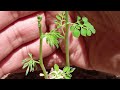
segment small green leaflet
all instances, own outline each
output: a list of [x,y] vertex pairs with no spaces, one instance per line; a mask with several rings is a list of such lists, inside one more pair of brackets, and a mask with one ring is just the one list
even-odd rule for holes
[[22,68],[23,69],[25,69],[28,65],[28,63],[25,63]]
[[74,72],[75,68],[71,68],[70,73]]
[[[63,12],[57,15],[56,16],[55,25],[56,23],[56,29],[62,29],[62,32],[64,27],[65,27],[65,12]],[[66,23],[69,24],[70,24],[70,22]],[[64,35],[64,32],[63,33]]]
[[96,33],[96,31],[92,25],[90,26],[89,27],[89,28],[94,35]]
[[71,79],[71,77],[67,76],[65,76],[65,79]]
[[56,63],[54,66],[54,70],[57,71],[59,70],[59,67]]
[[79,16],[77,16],[77,21],[80,21],[81,19],[81,17]]
[[74,37],[78,38],[80,35],[80,31],[76,29],[72,32],[72,33]]
[[72,75],[70,74],[76,69],[68,66],[65,66],[63,69],[64,74],[64,78],[67,79],[71,79]]
[[61,28],[60,24],[59,26],[58,24],[57,29]]
[[89,30],[87,30],[87,36],[91,36],[92,34],[93,33]]
[[74,26],[70,26],[70,31],[72,31],[73,32],[75,28]]
[[58,20],[62,20],[62,19],[60,15],[56,15],[56,17]]
[[87,26],[85,27],[93,33],[91,34],[95,34],[96,32],[96,31],[93,26],[93,25],[88,22],[87,22],[83,25]]
[[70,70],[70,67],[67,66],[63,68],[63,72],[66,72]]
[[56,46],[58,48],[59,47],[59,43],[58,39],[60,38],[64,38],[65,37],[61,35],[60,32],[59,32],[55,30],[52,30],[48,33],[44,34],[46,39],[46,41],[52,48],[52,46]]
[[82,36],[86,36],[86,32],[87,34],[86,29],[82,28],[81,30],[81,34]]
[[27,76],[29,71],[29,67],[28,66],[25,74]]
[[96,31],[93,27],[93,29],[91,29],[91,31],[94,35],[96,32]]
[[89,21],[88,20],[86,17],[82,17],[82,19],[84,23]]

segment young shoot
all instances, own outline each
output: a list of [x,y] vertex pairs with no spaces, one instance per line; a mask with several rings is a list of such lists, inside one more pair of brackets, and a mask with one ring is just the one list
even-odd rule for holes
[[26,74],[24,75],[28,75],[28,72],[35,72],[33,71],[37,69],[37,65],[35,65],[39,63],[39,62],[34,60],[31,53],[28,53],[29,57],[30,58],[26,58],[26,59],[22,61],[22,64],[24,64],[22,68],[23,69],[28,68],[26,70]]
[[[62,71],[57,64],[54,64],[54,68],[51,68],[51,70],[49,74],[48,73],[48,78],[51,79],[71,79],[72,78],[72,74],[71,73],[76,69],[71,67],[65,66]],[[44,74],[42,73],[40,73],[40,76],[44,76]]]
[[54,29],[52,30],[48,33],[46,33],[42,36],[46,38],[46,41],[51,47],[56,46],[58,49],[59,47],[59,43],[58,39],[61,38],[63,39],[64,38],[59,32]]

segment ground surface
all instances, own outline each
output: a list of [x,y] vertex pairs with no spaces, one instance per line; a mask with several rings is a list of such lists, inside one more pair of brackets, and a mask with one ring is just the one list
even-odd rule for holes
[[[119,78],[113,75],[108,74],[100,72],[94,71],[90,71],[78,68],[76,68],[76,69],[72,75],[73,75],[72,79],[119,79]],[[11,74],[7,75],[9,76],[2,77],[5,79],[44,79],[41,77],[39,77],[39,73],[41,73],[37,71],[33,73],[29,73],[28,76],[25,76],[25,73]]]

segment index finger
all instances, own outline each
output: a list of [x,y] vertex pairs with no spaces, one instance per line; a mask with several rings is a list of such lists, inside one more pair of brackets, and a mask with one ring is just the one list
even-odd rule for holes
[[0,11],[0,21],[1,19],[0,26],[0,31],[7,26],[13,22],[20,18],[34,13],[38,11]]

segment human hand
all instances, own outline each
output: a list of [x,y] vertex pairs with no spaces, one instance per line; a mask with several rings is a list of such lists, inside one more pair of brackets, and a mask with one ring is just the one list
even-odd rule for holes
[[[69,40],[70,44],[69,48],[70,52],[70,57],[71,65],[74,65],[82,68],[91,70],[95,70],[108,73],[115,75],[120,75],[120,46],[119,44],[120,32],[119,28],[120,24],[120,12],[118,11],[114,12],[110,11],[92,11],[94,12],[81,11],[80,14],[80,16],[86,16],[96,29],[96,34],[90,37],[84,37],[86,38],[81,37],[77,39],[71,36],[71,32],[69,35]],[[64,45],[62,41],[60,44],[60,45],[62,52],[60,50],[57,55],[56,53],[50,56],[49,56],[48,60],[51,62],[56,60],[56,62],[61,62],[65,61],[63,55],[64,57]],[[50,24],[50,28],[53,28],[54,26],[53,21],[56,19],[54,18],[56,14],[51,12],[46,12],[49,13],[46,17],[49,17],[45,19],[49,20],[48,21],[49,26]],[[75,20],[76,14],[75,12],[70,14],[72,20]],[[60,58],[58,59],[52,59],[55,57]],[[59,54],[61,53],[62,55]],[[53,14],[50,14],[51,13]]]

